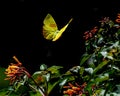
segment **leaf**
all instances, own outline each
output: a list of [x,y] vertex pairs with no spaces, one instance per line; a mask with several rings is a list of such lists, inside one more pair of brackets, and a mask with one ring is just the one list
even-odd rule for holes
[[50,93],[55,87],[59,82],[59,80],[55,82],[50,83],[52,82],[48,82],[48,89],[47,93],[49,96]]
[[85,68],[85,71],[89,73],[89,74],[93,74],[93,68]]
[[104,39],[102,38],[104,37],[101,37],[99,38],[97,43],[100,44],[102,43]]
[[80,66],[81,66],[92,56],[88,54],[83,54],[83,55],[80,60]]
[[10,80],[5,80],[6,76],[4,72],[5,72],[5,68],[1,67],[0,68],[0,89],[8,87],[10,82],[8,81]]
[[99,84],[99,83],[109,79],[109,74],[107,73],[99,75],[97,76],[99,77],[95,78],[95,82]]
[[35,92],[31,91],[29,91],[29,95],[32,96],[44,96],[42,95],[41,95],[39,91]]
[[[46,83],[46,80],[44,76],[45,72],[43,71],[36,71],[32,76],[32,77],[38,85],[43,84],[45,81]],[[35,84],[33,80],[31,79],[29,79],[29,83],[34,84]]]
[[59,86],[62,86],[60,87],[64,86],[68,79],[69,78],[64,78],[64,79],[60,81]]
[[46,70],[51,71],[52,74],[57,73],[59,69],[64,68],[62,66],[58,66],[54,65],[50,67]]
[[51,73],[51,78],[57,78],[61,75],[60,70],[60,69],[64,67],[60,66],[54,66],[56,65],[50,67],[46,70]]
[[114,47],[117,48],[115,47],[120,47],[119,41],[116,42],[111,46]]
[[70,69],[68,70],[72,73],[77,73],[75,74],[79,73],[80,69],[80,66],[75,66]]
[[115,92],[120,94],[120,85],[116,85],[117,89]]
[[45,70],[47,69],[47,65],[43,64],[40,65],[40,70],[44,71]]
[[7,88],[4,88],[0,90],[0,96],[6,96],[6,95],[8,92]]
[[94,74],[101,69],[110,62],[110,60],[107,60],[103,61],[94,69],[93,74]]
[[84,67],[80,67],[79,75],[80,74],[82,76],[85,70],[85,68]]
[[94,64],[96,60],[95,57],[95,53],[93,53],[87,61],[87,64],[90,66],[94,67]]

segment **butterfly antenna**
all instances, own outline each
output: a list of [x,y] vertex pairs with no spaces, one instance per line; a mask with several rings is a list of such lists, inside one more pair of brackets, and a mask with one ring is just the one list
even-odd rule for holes
[[72,18],[71,18],[68,23],[68,24],[72,22],[71,21],[74,19]]

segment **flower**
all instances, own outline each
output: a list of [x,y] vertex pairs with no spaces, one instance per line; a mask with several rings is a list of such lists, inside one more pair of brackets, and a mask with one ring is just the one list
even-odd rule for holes
[[115,21],[118,23],[120,23],[120,13],[118,13],[118,15]]
[[93,27],[90,31],[86,31],[84,34],[83,38],[85,38],[85,40],[89,40],[88,39],[93,37],[98,30],[98,27],[97,26]]
[[7,77],[7,78],[4,79],[6,80],[10,80],[11,85],[14,81],[15,81],[19,79],[20,79],[20,78],[23,74],[24,72],[22,68],[21,68],[16,64],[11,64],[11,66],[10,64],[6,70],[5,69],[5,73]]
[[74,85],[70,83],[67,84],[70,86],[65,86],[62,88],[67,88],[67,90],[62,92],[64,93],[62,94],[66,94],[70,96],[77,95],[82,96],[83,94],[87,94],[87,92],[84,92],[84,89],[86,86],[87,85],[86,82],[81,85],[78,85],[76,82],[75,85]]
[[5,73],[7,77],[6,76],[5,80],[10,80],[10,84],[13,84],[15,81],[20,80],[21,80],[24,75],[28,75],[26,76],[30,77],[30,74],[26,71],[25,67],[22,67],[22,63],[18,61],[18,60],[14,55],[13,57],[17,63],[17,64],[10,63],[12,64],[10,65],[9,65],[7,69],[6,68]]
[[98,22],[101,22],[101,26],[105,26],[104,25],[109,23],[110,19],[109,17],[104,17],[103,19]]

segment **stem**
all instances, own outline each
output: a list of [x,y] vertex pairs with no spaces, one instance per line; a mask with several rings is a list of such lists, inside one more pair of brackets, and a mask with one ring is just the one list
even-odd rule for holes
[[32,86],[33,85],[28,84],[29,87],[36,92],[37,92],[37,89]]
[[[25,69],[24,71],[28,77],[32,79],[39,89],[39,92],[43,95],[41,96],[45,96],[44,91],[42,89],[37,83]],[[19,65],[21,66],[22,64],[17,58],[16,56],[13,56],[13,58],[18,64]]]
[[39,89],[39,92],[43,95],[41,96],[45,96],[45,95],[42,89],[32,77],[29,77],[32,79]]

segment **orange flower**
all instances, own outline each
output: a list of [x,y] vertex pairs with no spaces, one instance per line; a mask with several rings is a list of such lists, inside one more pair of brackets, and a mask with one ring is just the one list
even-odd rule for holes
[[76,92],[74,90],[70,89],[67,90],[62,93],[67,94],[70,96],[71,96]]
[[5,80],[10,80],[10,84],[14,83],[16,80],[20,80],[23,75],[24,77],[25,73],[29,78],[30,76],[30,75],[26,70],[23,66],[22,68],[22,65],[15,56],[13,57],[17,62],[17,64],[10,63],[12,64],[10,65],[9,65],[7,69],[6,68],[5,73],[7,77],[6,76]]
[[24,72],[19,66],[18,67],[16,63],[16,65],[14,64],[11,65],[10,64],[6,70],[5,69],[5,73],[7,77],[7,78],[4,79],[6,80],[10,80],[10,84],[11,84],[15,81],[19,79],[20,79],[21,75],[22,76]]
[[64,93],[62,94],[66,94],[70,96],[77,95],[82,96],[83,93],[85,93],[84,90],[85,86],[87,85],[86,82],[81,85],[78,85],[76,82],[75,85],[74,85],[70,83],[67,84],[70,86],[65,86],[62,88],[67,88],[67,90],[62,92]]

